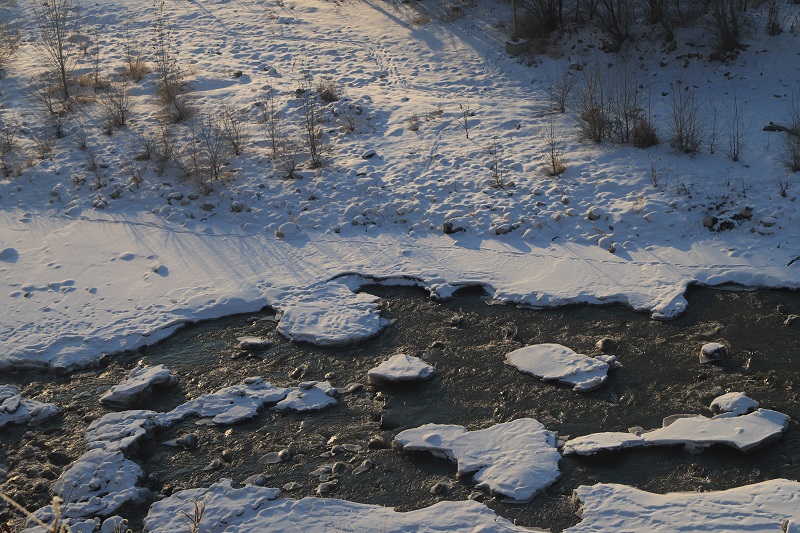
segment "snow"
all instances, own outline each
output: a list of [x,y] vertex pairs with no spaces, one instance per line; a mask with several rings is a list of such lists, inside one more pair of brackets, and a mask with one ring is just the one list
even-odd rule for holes
[[132,410],[115,413],[109,413],[90,423],[85,433],[88,449],[101,449],[112,452],[128,450],[141,439],[150,434],[154,429],[167,426],[168,422],[163,420],[163,416],[154,411],[144,410]]
[[559,344],[545,343],[528,346],[512,351],[506,355],[506,363],[525,373],[530,374],[545,381],[556,381],[572,386],[574,391],[583,392],[593,390],[601,386],[606,382],[608,369],[613,365],[618,365],[615,355],[601,355],[594,358],[579,353]]
[[572,533],[631,532],[652,531],[664,532],[681,531],[712,532],[727,531],[774,532],[787,531],[784,527],[796,527],[800,516],[800,482],[782,479],[777,479],[723,491],[656,494],[617,484],[599,484],[592,486],[581,486],[575,491],[582,504],[581,522],[565,531]]
[[392,356],[384,362],[368,371],[368,377],[371,383],[379,385],[389,382],[412,381],[420,381],[430,378],[435,372],[434,367],[426,363],[418,357],[412,356],[403,353],[399,353]]
[[120,384],[110,387],[112,388],[101,396],[100,401],[115,407],[127,407],[136,403],[140,397],[150,392],[153,386],[160,385],[173,385],[177,383],[177,379],[164,364],[150,367],[139,367],[135,368],[130,372],[127,380]]
[[58,414],[60,410],[55,404],[40,402],[22,397],[17,388],[11,385],[0,385],[0,428],[10,424],[21,424],[25,423],[31,425],[39,424],[45,420]]
[[457,475],[472,474],[477,486],[506,497],[509,502],[523,503],[531,500],[536,494],[549,486],[560,477],[558,463],[561,457],[555,447],[555,435],[534,419],[524,418],[510,422],[502,423],[483,430],[467,431],[463,426],[451,425],[429,424],[400,432],[394,440],[405,451],[426,451],[458,463]]
[[746,452],[780,438],[789,426],[789,417],[780,412],[764,409],[754,410],[759,404],[742,393],[728,393],[713,400],[711,406],[723,412],[711,418],[699,415],[675,415],[665,419],[664,427],[635,435],[622,432],[602,432],[572,439],[566,442],[562,450],[564,454],[592,455],[601,452],[630,447],[683,445],[689,451],[700,451],[712,445],[721,444]]
[[717,413],[729,413],[729,416],[737,416],[751,412],[758,408],[759,403],[746,396],[744,392],[731,392],[721,395],[714,399],[710,405],[711,410]]
[[329,498],[305,498],[298,500],[277,498],[281,490],[250,485],[242,488],[233,488],[230,480],[224,479],[206,489],[202,488],[181,491],[153,504],[144,522],[145,532],[178,531],[185,528],[186,520],[181,511],[194,515],[193,501],[204,502],[207,507],[201,524],[209,530],[224,533],[242,533],[254,531],[295,531],[312,532],[337,531],[355,531],[367,533],[381,533],[387,531],[428,531],[432,532],[467,531],[491,533],[524,532],[537,531],[516,526],[484,505],[474,501],[443,501],[426,508],[405,512],[398,512],[389,507],[355,503]]
[[297,389],[291,389],[285,397],[270,409],[277,411],[291,411],[303,412],[321,410],[339,403],[335,397],[338,393],[336,389],[328,382],[313,382],[301,383]]

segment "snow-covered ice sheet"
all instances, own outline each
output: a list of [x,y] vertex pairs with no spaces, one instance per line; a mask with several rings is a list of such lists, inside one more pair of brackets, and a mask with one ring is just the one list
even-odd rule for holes
[[511,501],[523,503],[530,500],[540,491],[551,485],[561,475],[557,465],[561,457],[555,446],[555,435],[534,419],[523,418],[475,431],[467,431],[463,426],[451,425],[429,424],[400,432],[394,439],[402,449],[408,451],[426,451],[458,463],[458,475],[472,474],[477,486],[506,497]]
[[137,367],[131,370],[128,377],[124,382],[114,386],[100,397],[100,401],[116,407],[127,407],[136,403],[141,396],[146,394],[151,391],[153,386],[160,385],[172,385],[177,383],[177,379],[165,365],[161,364],[149,367]]
[[529,532],[533,530],[516,526],[481,503],[469,500],[460,502],[444,501],[422,509],[406,512],[398,512],[391,508],[324,498],[305,498],[298,500],[279,498],[280,489],[247,486],[233,489],[230,480],[224,479],[206,489],[202,488],[181,491],[153,504],[144,522],[145,532],[156,533],[181,530],[187,525],[181,511],[193,514],[193,501],[205,501],[206,509],[202,523],[210,532],[231,533],[300,531],[305,533],[350,532],[377,533],[407,531],[444,532],[465,531],[492,533]]
[[40,402],[22,397],[18,389],[11,385],[0,385],[0,428],[10,424],[20,424],[25,423],[33,425],[37,424],[59,413],[60,409],[56,405],[49,403]]
[[559,344],[546,343],[528,346],[512,351],[506,355],[506,363],[525,373],[530,374],[545,381],[556,381],[572,386],[574,391],[583,392],[593,390],[603,385],[606,381],[609,368],[616,363],[616,357],[612,355],[601,355],[593,358],[576,352]]
[[338,400],[335,397],[338,393],[336,389],[327,381],[320,382],[313,381],[300,383],[298,387],[290,389],[285,398],[276,403],[271,409],[277,411],[292,411],[303,412],[320,410],[338,404]]
[[110,452],[117,451],[125,451],[149,434],[155,429],[161,427],[166,427],[170,424],[161,414],[154,411],[144,410],[131,410],[115,413],[109,413],[91,422],[86,430],[85,435],[88,449],[102,449]]
[[582,504],[581,522],[565,531],[572,533],[607,533],[611,531],[622,533],[691,531],[696,532],[725,532],[741,531],[771,533],[778,533],[796,525],[800,519],[800,482],[781,479],[777,479],[722,491],[655,494],[624,485],[606,484],[580,487],[575,491]]
[[435,372],[434,367],[426,363],[418,357],[412,356],[402,353],[398,353],[368,371],[368,377],[371,383],[378,385],[386,383],[412,381],[420,381],[430,378]]
[[729,416],[738,416],[756,410],[760,406],[758,402],[746,396],[745,392],[729,392],[714,399],[710,405],[711,410],[717,413],[729,413]]

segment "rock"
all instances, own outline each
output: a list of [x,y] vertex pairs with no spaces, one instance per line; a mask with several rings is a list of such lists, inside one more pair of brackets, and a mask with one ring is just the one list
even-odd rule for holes
[[448,234],[454,234],[454,233],[466,231],[465,227],[464,227],[460,220],[456,219],[452,219],[445,221],[442,225],[442,229],[443,233]]
[[357,467],[353,471],[353,475],[358,475],[369,471],[374,467],[374,463],[370,459],[366,459]]
[[389,445],[386,441],[382,436],[374,436],[369,440],[367,445],[368,449],[388,449]]
[[287,483],[282,486],[282,489],[287,492],[291,492],[299,489],[303,487],[300,483],[293,481]]
[[602,216],[602,210],[598,207],[593,207],[589,208],[586,215],[588,219],[588,220],[593,221],[600,219]]
[[455,326],[460,326],[463,322],[464,321],[464,317],[460,315],[453,315],[455,316],[451,317],[449,321],[450,325]]
[[792,324],[792,323],[800,316],[795,314],[791,314],[784,320],[784,325],[788,326]]
[[211,471],[218,470],[223,467],[223,462],[219,458],[215,458],[210,464],[203,468],[204,471]]
[[435,494],[437,495],[446,492],[447,488],[448,488],[446,484],[442,482],[438,482],[436,483],[430,487],[429,491],[431,494]]
[[613,340],[605,336],[596,342],[596,347],[602,352],[606,352],[610,351],[613,347]]
[[196,435],[193,433],[189,433],[177,439],[176,443],[180,446],[184,448],[185,450],[189,450],[194,449],[197,445],[198,440]]
[[361,154],[360,158],[363,159],[370,159],[377,155],[377,152],[373,149],[369,149],[367,150]]
[[773,226],[777,223],[777,219],[774,217],[769,216],[761,219],[760,224],[763,226],[768,228]]
[[224,449],[221,453],[221,457],[225,462],[230,463],[232,462],[234,458],[234,454],[232,450],[228,449]]
[[231,204],[231,211],[235,213],[239,213],[245,210],[245,206],[244,202],[238,201],[233,201]]
[[710,229],[714,227],[718,221],[718,219],[717,218],[710,215],[705,215],[702,222],[704,227]]
[[280,238],[284,238],[291,237],[295,235],[299,232],[299,227],[292,222],[286,222],[288,223],[281,224],[276,231],[276,237]]
[[204,202],[200,207],[203,211],[210,211],[214,209],[215,207],[214,205],[208,202]]
[[321,496],[326,495],[332,491],[336,484],[332,482],[322,482],[317,488],[316,493]]
[[707,343],[702,346],[699,357],[700,363],[705,364],[722,360],[727,352],[727,348],[719,343],[714,342],[710,343]]

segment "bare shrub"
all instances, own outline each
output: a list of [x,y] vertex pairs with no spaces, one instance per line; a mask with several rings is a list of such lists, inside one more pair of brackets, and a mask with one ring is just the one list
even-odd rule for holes
[[338,84],[334,78],[324,77],[318,80],[315,89],[317,93],[323,101],[329,103],[337,101],[341,98],[341,91]]
[[207,175],[210,181],[214,182],[220,178],[221,170],[232,153],[229,139],[226,133],[221,114],[211,113],[201,113],[191,125],[192,139],[191,146],[197,149],[197,153],[193,154],[192,165],[194,176]]
[[636,78],[631,68],[622,63],[614,70],[608,85],[609,101],[609,115],[611,134],[616,141],[622,143],[628,143],[633,141],[635,125],[642,119],[642,109],[640,104]]
[[192,498],[190,500],[193,504],[194,510],[192,515],[184,511],[181,511],[181,515],[186,519],[190,526],[190,533],[199,533],[200,524],[206,508],[206,501],[205,499],[199,502],[196,499]]
[[800,88],[792,96],[787,112],[787,122],[788,122],[786,134],[783,139],[780,156],[784,166],[792,172],[800,171]]
[[40,160],[45,160],[52,154],[53,148],[53,140],[54,136],[51,128],[47,127],[40,129],[33,134],[34,150]]
[[550,82],[548,86],[548,91],[552,102],[559,113],[564,113],[568,102],[577,84],[577,77],[570,72],[569,69],[565,69],[562,75],[558,78]]
[[746,150],[749,138],[749,130],[744,120],[745,113],[744,104],[738,99],[735,88],[732,89],[732,105],[729,105],[726,118],[727,134],[727,145],[724,151],[733,162],[739,161],[742,155]]
[[788,191],[790,187],[790,182],[788,178],[782,176],[775,178],[774,184],[778,187],[780,196],[784,198],[788,196]]
[[111,83],[107,91],[103,92],[98,95],[98,101],[103,111],[104,117],[112,127],[125,127],[133,110],[134,103],[130,95],[128,81],[119,81]]
[[73,0],[45,0],[33,3],[34,9],[36,33],[34,43],[37,54],[45,66],[46,72],[56,81],[55,85],[58,89],[58,95],[64,108],[69,109],[71,101],[71,85],[80,55],[78,44],[81,40],[82,23],[78,7],[74,4]]
[[708,130],[708,137],[707,141],[709,153],[714,154],[717,146],[719,121],[720,113],[722,105],[721,101],[712,97],[709,102],[710,114],[709,112],[710,120],[710,124]]
[[611,130],[610,113],[610,106],[611,102],[607,78],[596,61],[584,68],[582,83],[578,88],[576,102],[578,123],[581,137],[598,143],[610,137]]
[[546,35],[560,28],[563,18],[563,0],[530,0],[523,3],[522,6],[525,12],[521,18],[519,26],[521,27],[519,36],[515,35],[514,37],[525,36]]
[[184,93],[186,86],[185,73],[178,62],[176,45],[172,33],[165,11],[165,0],[161,0],[156,2],[158,10],[156,20],[153,26],[154,30],[153,45],[157,78],[157,92],[167,114],[174,123],[186,121],[193,116],[195,111],[189,96]]
[[321,118],[319,114],[317,100],[311,86],[311,74],[306,70],[303,74],[300,87],[297,91],[300,100],[302,120],[302,129],[310,160],[310,164],[311,168],[318,168],[322,166],[321,143],[322,138],[321,129]]
[[645,116],[643,116],[636,120],[634,125],[632,142],[635,147],[642,148],[646,148],[660,144],[657,131],[651,120]]
[[267,91],[266,100],[264,103],[262,113],[262,125],[272,152],[275,157],[278,153],[279,147],[284,134],[285,125],[284,118],[277,105],[276,101],[275,90],[270,87]]
[[62,106],[58,88],[52,84],[47,73],[40,73],[33,79],[30,92],[29,97],[35,106],[48,115],[56,115],[62,110]]
[[4,69],[13,55],[17,50],[20,37],[18,29],[8,19],[7,15],[0,15],[0,70]]
[[668,117],[670,145],[676,150],[693,155],[699,153],[703,138],[704,128],[704,123],[700,107],[696,97],[696,88],[690,84],[685,84],[678,79],[672,86],[671,97],[671,111]]
[[781,20],[781,15],[780,8],[776,0],[770,0],[768,8],[766,31],[769,36],[776,36],[781,34],[783,30]]
[[408,122],[408,127],[410,131],[418,131],[420,127],[421,123],[418,113],[414,112],[409,118],[407,122]]
[[461,119],[461,126],[465,133],[466,138],[469,139],[469,117],[474,116],[474,114],[468,101],[459,101],[458,103]]
[[7,178],[11,177],[15,170],[14,162],[17,149],[16,140],[17,124],[5,124],[0,121],[0,170],[2,170],[3,177]]
[[296,171],[300,161],[300,148],[301,144],[297,142],[291,136],[280,139],[275,156],[277,164],[285,173],[285,178],[289,179],[293,179],[297,177]]
[[490,168],[492,172],[492,186],[496,188],[504,188],[504,167],[502,161],[504,153],[504,150],[502,146],[498,141],[496,134],[487,146],[485,150],[490,159]]
[[227,105],[223,105],[220,110],[219,119],[226,137],[229,143],[233,155],[241,155],[248,137],[247,124],[244,120],[243,114],[232,107]]
[[717,47],[719,52],[730,52],[740,47],[740,29],[737,12],[737,0],[710,0],[713,15],[716,25]]
[[144,53],[145,45],[143,41],[134,39],[130,32],[130,28],[126,24],[125,33],[125,39],[123,43],[123,51],[125,59],[125,66],[123,71],[123,75],[134,83],[140,82],[146,74],[150,73],[150,68],[144,58]]
[[612,37],[617,46],[630,38],[633,24],[634,24],[636,11],[636,4],[635,0],[598,0],[597,4],[598,8],[598,20],[600,27]]
[[563,140],[561,136],[556,130],[554,122],[550,121],[549,125],[544,130],[543,135],[546,149],[547,167],[547,173],[551,176],[559,176],[567,169],[562,150]]
[[138,138],[142,151],[134,157],[136,161],[153,161],[155,166],[154,171],[156,175],[161,177],[172,162],[177,163],[180,154],[171,129],[168,124],[161,123],[155,132],[139,134]]

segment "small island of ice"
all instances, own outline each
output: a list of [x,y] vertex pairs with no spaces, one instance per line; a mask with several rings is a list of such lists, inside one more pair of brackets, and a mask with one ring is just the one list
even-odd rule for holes
[[500,424],[482,430],[468,432],[464,427],[455,425],[428,424],[400,432],[394,439],[403,451],[426,451],[458,463],[458,476],[472,473],[478,487],[506,497],[513,502],[523,503],[531,500],[536,494],[556,481],[560,475],[558,464],[561,457],[555,446],[555,435],[534,419],[524,418]]
[[31,425],[35,425],[59,413],[59,409],[55,404],[39,402],[22,397],[17,388],[11,385],[2,385],[0,388],[0,428],[10,424],[19,424],[26,423]]
[[545,343],[523,347],[506,355],[506,363],[525,373],[532,375],[545,381],[556,381],[572,386],[574,391],[582,392],[592,390],[601,386],[606,382],[608,369],[612,366],[617,366],[616,357],[612,355],[601,355],[594,358],[579,354],[568,348],[559,344]]
[[391,357],[376,367],[368,370],[368,377],[371,383],[379,386],[386,383],[414,381],[419,381],[427,379],[433,375],[435,371],[434,367],[426,363],[420,358],[401,353]]
[[150,367],[138,367],[131,370],[128,377],[123,383],[113,386],[105,393],[101,396],[100,401],[109,405],[116,407],[127,407],[136,403],[140,397],[150,392],[153,386],[160,385],[173,385],[177,383],[177,379],[165,365],[161,364]]

